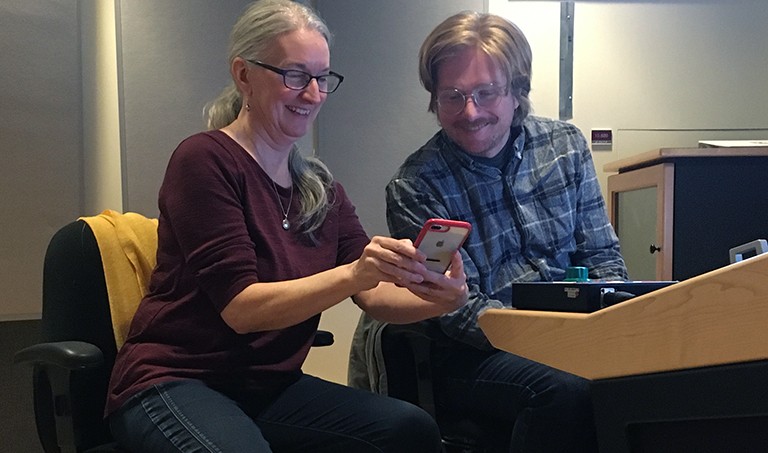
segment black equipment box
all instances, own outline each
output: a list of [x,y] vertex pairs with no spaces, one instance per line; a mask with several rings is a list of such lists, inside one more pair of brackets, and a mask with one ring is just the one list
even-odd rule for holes
[[591,281],[581,282],[558,281],[556,282],[527,282],[513,283],[512,290],[512,306],[518,309],[531,310],[577,312],[590,313],[615,304],[662,288],[678,282],[676,281]]

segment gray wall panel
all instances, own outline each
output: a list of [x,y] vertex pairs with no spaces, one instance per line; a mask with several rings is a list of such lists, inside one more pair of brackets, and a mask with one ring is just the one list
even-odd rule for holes
[[123,105],[123,139],[124,209],[157,216],[157,195],[169,156],[182,139],[203,129],[202,111],[205,104],[218,95],[230,79],[226,54],[230,28],[248,1],[244,0],[218,0],[213,9],[210,0],[124,0],[120,2],[118,33],[121,47],[121,97]]
[[465,9],[483,10],[483,0],[420,1],[396,0],[381,2],[364,2],[353,0],[317,0],[318,10],[326,20],[335,36],[331,54],[332,67],[347,77],[339,91],[331,95],[319,116],[317,151],[348,191],[369,234],[388,234],[385,218],[384,187],[404,158],[425,143],[438,129],[434,115],[427,112],[428,94],[419,83],[417,68],[418,49],[430,30],[449,15]]
[[5,0],[0,3],[0,153],[3,161],[0,170],[0,284],[3,290],[0,296],[0,319],[21,319],[38,316],[40,308],[42,261],[48,241],[56,229],[79,214],[81,198],[81,132],[80,97],[81,89],[78,8],[77,1]]

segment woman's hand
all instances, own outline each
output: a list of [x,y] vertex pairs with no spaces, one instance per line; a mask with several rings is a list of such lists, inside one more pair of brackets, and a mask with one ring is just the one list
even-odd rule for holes
[[449,269],[443,274],[427,270],[422,275],[425,279],[421,282],[414,282],[403,285],[414,294],[423,299],[437,304],[445,308],[445,313],[451,312],[465,305],[468,299],[468,287],[466,281],[466,275],[463,268],[463,263],[459,251],[453,253]]
[[414,247],[412,241],[408,239],[396,239],[379,236],[374,236],[364,250],[360,258],[353,263],[353,271],[356,279],[363,284],[365,289],[373,288],[381,281],[394,283],[400,286],[406,286],[415,283],[422,283],[425,279],[428,271],[424,265],[426,258],[423,253]]
[[366,247],[359,259],[351,264],[355,281],[365,286],[356,294],[355,301],[365,310],[374,317],[384,321],[396,323],[406,323],[418,321],[454,311],[467,303],[468,297],[468,289],[461,256],[458,251],[453,254],[449,270],[442,274],[430,270],[425,267],[426,256],[414,247],[412,242],[407,239],[400,240],[384,237],[374,237]]

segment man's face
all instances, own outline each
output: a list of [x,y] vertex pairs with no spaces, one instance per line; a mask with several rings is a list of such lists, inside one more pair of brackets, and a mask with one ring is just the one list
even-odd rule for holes
[[[509,93],[507,80],[488,55],[476,48],[468,48],[441,62],[437,72],[437,94],[456,89],[467,97],[466,106],[457,114],[438,105],[437,112],[438,121],[450,138],[460,146],[467,153],[484,157],[493,157],[503,148],[508,138],[515,111],[519,104],[516,98]],[[498,101],[485,106],[478,106],[470,95],[477,87],[494,86],[503,88],[502,94]]]

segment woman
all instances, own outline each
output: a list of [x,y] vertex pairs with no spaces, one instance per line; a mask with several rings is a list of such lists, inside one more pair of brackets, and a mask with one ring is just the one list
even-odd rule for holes
[[441,446],[437,427],[426,413],[408,403],[360,391],[303,374],[300,369],[313,340],[322,311],[350,297],[372,316],[391,322],[412,322],[452,311],[466,303],[467,291],[461,258],[455,253],[451,269],[444,276],[425,269],[423,255],[407,240],[366,236],[344,191],[318,159],[302,157],[294,143],[307,132],[327,96],[344,78],[330,70],[329,33],[325,25],[309,8],[287,0],[262,0],[249,5],[232,30],[229,62],[234,83],[208,109],[210,131],[194,135],[181,143],[172,156],[159,194],[158,261],[148,292],[134,317],[126,344],[121,348],[113,371],[106,411],[112,431],[121,446],[135,452],[195,451],[249,452],[286,451],[359,451],[438,452]]

